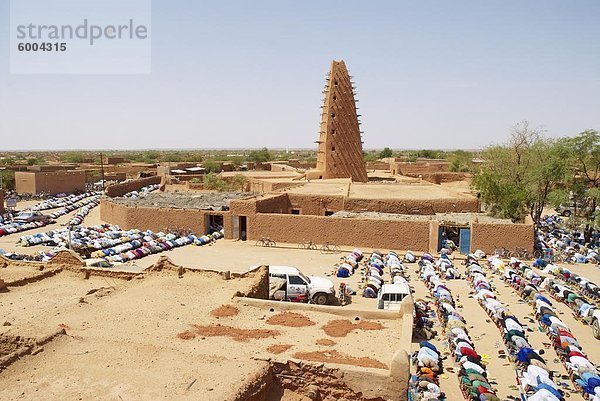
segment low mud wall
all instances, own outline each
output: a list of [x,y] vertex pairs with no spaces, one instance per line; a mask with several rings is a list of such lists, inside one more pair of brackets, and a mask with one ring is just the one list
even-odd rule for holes
[[471,177],[472,175],[468,173],[454,172],[440,172],[436,173],[421,173],[423,174],[408,173],[403,175],[414,178],[421,178],[426,181],[436,184],[446,183],[451,182],[463,181]]
[[526,248],[529,252],[533,252],[534,240],[534,226],[529,224],[504,224],[472,223],[471,228],[471,250],[481,249],[488,254],[492,254],[497,247],[504,247],[511,251],[515,250],[515,247]]
[[384,372],[380,373],[374,370],[364,368],[358,369],[331,367],[320,364],[307,363],[300,360],[266,360],[254,359],[259,366],[253,375],[241,383],[237,392],[229,401],[263,401],[279,399],[284,391],[295,394],[298,399],[305,399],[327,401],[345,400],[350,401],[403,401],[407,399],[409,365],[405,364],[406,378],[391,376]]
[[429,221],[378,220],[374,219],[344,218],[302,215],[264,214],[259,213],[248,223],[248,240],[257,240],[263,237],[269,237],[277,242],[294,243],[299,243],[305,240],[311,240],[316,243],[334,242],[338,245],[355,246],[367,248],[424,251],[429,251]]
[[414,162],[395,162],[390,165],[393,174],[399,174],[403,175],[410,174],[420,174],[427,173],[444,172],[448,172],[450,168],[450,163],[447,161],[418,161]]
[[195,209],[184,209],[128,206],[114,203],[107,199],[102,199],[100,205],[100,215],[102,220],[109,223],[117,225],[125,230],[132,229],[159,231],[177,227],[190,230],[199,235],[205,234],[209,228],[206,225],[206,214],[224,215],[224,227],[226,232],[230,232],[231,219],[229,217],[229,212],[213,211],[207,211]]
[[236,292],[233,296],[238,297],[254,298],[265,300],[269,299],[269,283],[268,266],[262,265],[243,273],[233,273],[229,271],[224,271],[211,269],[183,267],[172,262],[171,259],[164,255],[162,255],[157,262],[145,269],[143,273],[147,273],[166,271],[174,272],[182,276],[187,273],[194,274],[206,274],[221,278],[225,280],[242,280],[246,286],[245,288]]

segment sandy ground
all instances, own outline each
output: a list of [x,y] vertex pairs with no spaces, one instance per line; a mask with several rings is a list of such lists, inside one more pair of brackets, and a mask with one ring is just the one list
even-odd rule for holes
[[[0,374],[0,399],[30,399],[69,400],[74,399],[131,400],[181,399],[221,400],[227,398],[257,367],[252,358],[270,358],[281,344],[289,345],[277,356],[283,358],[305,355],[327,355],[327,350],[346,359],[374,361],[386,369],[391,359],[389,350],[399,347],[400,321],[362,321],[350,330],[332,337],[323,328],[341,318],[327,313],[306,312],[302,318],[289,320],[278,310],[261,309],[232,301],[232,294],[239,288],[244,288],[243,279],[227,281],[200,273],[186,273],[181,280],[174,274],[153,275],[129,282],[96,277],[86,280],[75,274],[64,272],[59,275],[0,294],[0,308],[11,325],[2,327],[3,333],[24,336],[39,336],[63,326],[68,334],[44,346],[41,353],[20,360]],[[230,305],[240,311],[236,314],[211,312],[224,305]],[[317,340],[331,337],[338,344],[334,347],[318,345]]]

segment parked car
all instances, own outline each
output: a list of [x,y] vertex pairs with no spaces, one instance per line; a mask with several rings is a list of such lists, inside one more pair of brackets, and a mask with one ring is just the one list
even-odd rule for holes
[[48,222],[52,219],[48,216],[44,215],[40,212],[36,211],[29,211],[27,212],[22,212],[17,215],[14,219],[14,221],[19,223],[42,222]]
[[560,205],[555,209],[558,214],[564,217],[569,217],[573,215],[577,212],[578,216],[579,215],[590,212],[591,210],[591,206],[585,203],[579,203],[575,204],[575,203],[565,205],[565,204]]
[[[397,311],[400,310],[402,300],[407,297],[411,297],[411,291],[407,281],[403,279],[401,280],[397,280],[392,284],[383,284],[378,294],[378,309]],[[401,277],[394,277],[399,279]]]
[[269,278],[273,299],[284,300],[301,300],[305,298],[310,302],[320,305],[331,304],[335,303],[335,289],[332,281],[325,278],[313,276],[306,276],[295,267],[283,266],[269,266]]

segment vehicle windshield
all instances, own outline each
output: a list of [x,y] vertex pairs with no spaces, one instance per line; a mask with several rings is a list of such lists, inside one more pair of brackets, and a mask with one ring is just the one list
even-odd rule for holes
[[33,216],[33,213],[21,213],[16,217],[19,218],[27,218]]
[[311,281],[308,277],[303,274],[304,273],[299,272],[299,276],[302,278],[309,284],[311,283]]

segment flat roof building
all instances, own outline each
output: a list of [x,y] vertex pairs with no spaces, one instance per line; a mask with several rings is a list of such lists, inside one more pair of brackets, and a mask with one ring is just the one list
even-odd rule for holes
[[47,193],[52,195],[62,193],[84,192],[86,189],[86,175],[85,171],[67,171],[45,172],[23,172],[19,171],[15,173],[15,185],[17,194],[30,194]]

